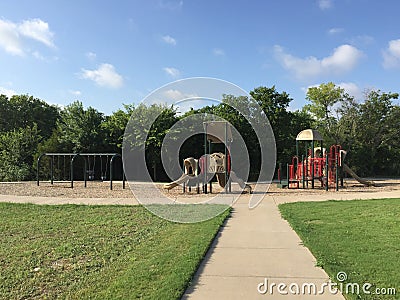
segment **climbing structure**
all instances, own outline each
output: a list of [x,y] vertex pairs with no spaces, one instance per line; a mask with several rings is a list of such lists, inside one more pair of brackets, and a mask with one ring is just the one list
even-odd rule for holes
[[[215,175],[219,184],[227,193],[231,192],[231,182],[233,181],[238,183],[242,190],[251,193],[251,187],[248,185],[231,170],[230,146],[233,141],[231,126],[227,121],[211,121],[203,123],[204,129],[204,154],[198,160],[192,157],[184,159],[183,164],[183,173],[181,177],[170,183],[165,184],[164,188],[168,190],[180,185],[183,187],[183,192],[186,192],[186,187],[190,191],[192,187],[196,187],[199,194],[201,188],[203,193],[212,192],[212,180]],[[212,153],[212,144],[224,144],[224,153],[220,152]]]
[[[328,152],[323,146],[323,139],[321,135],[318,131],[311,129],[302,130],[297,136],[296,141],[296,156],[292,157],[292,162],[286,166],[286,180],[282,178],[282,168],[280,165],[278,172],[278,176],[279,182],[278,186],[292,188],[305,188],[315,188],[315,182],[320,182],[321,186],[327,190],[331,188],[339,189],[339,185],[343,186],[343,163],[346,153],[339,145],[332,145]],[[299,151],[301,146],[304,146],[305,151],[300,158]]]

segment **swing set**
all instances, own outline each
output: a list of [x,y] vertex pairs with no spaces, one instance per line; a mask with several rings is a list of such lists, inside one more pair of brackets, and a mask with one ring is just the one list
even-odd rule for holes
[[[37,186],[40,186],[40,167],[43,157],[49,157],[50,173],[50,183],[53,185],[56,178],[60,181],[70,181],[70,187],[73,188],[76,176],[74,168],[78,158],[82,158],[84,163],[83,173],[84,185],[85,189],[87,186],[87,181],[93,181],[98,178],[102,181],[107,181],[109,178],[111,191],[113,188],[113,184],[115,164],[116,158],[120,158],[123,164],[121,154],[115,153],[42,153],[37,160]],[[121,166],[123,189],[125,189],[125,184],[126,178],[123,169],[123,165]],[[100,161],[100,172],[96,172],[96,161]],[[67,166],[69,163],[69,173]]]

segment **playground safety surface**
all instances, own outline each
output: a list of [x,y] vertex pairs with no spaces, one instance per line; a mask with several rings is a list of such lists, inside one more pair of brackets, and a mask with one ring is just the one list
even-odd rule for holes
[[[113,186],[113,190],[109,190],[109,182],[92,181],[88,181],[86,189],[83,182],[75,181],[73,190],[68,182],[56,182],[52,185],[48,182],[41,182],[39,187],[34,181],[28,182],[0,183],[0,195],[30,196],[37,197],[83,198],[134,198],[128,184],[124,190],[121,182],[114,182]],[[302,200],[303,196],[306,198],[311,195],[323,195],[324,197],[328,195],[355,193],[363,193],[367,192],[376,193],[378,198],[380,198],[379,193],[397,190],[400,190],[400,179],[374,179],[375,183],[379,183],[380,187],[366,187],[354,180],[350,179],[345,180],[344,187],[337,192],[332,188],[326,192],[317,181],[314,189],[286,189],[277,188],[276,183],[272,183],[269,187],[265,184],[265,190],[268,190],[268,195],[281,196],[291,195],[295,197],[295,200]],[[197,194],[196,188],[192,188],[192,191],[184,194],[181,187],[177,187],[169,191],[162,190],[163,183],[155,184],[160,188],[167,197],[176,197],[189,198],[207,197],[207,195],[201,194]],[[213,184],[213,192],[217,193],[222,190],[217,184]],[[233,183],[233,194],[239,193],[238,186]],[[135,188],[141,189],[141,185],[149,185],[144,183],[142,184],[135,184]]]
[[[312,190],[278,189],[273,183],[259,206],[253,210],[248,208],[249,194],[240,195],[239,199],[233,206],[232,215],[217,236],[196,273],[191,286],[187,290],[182,299],[317,299],[345,299],[339,294],[333,295],[327,292],[321,295],[283,295],[278,293],[276,287],[274,293],[260,294],[256,288],[267,279],[269,284],[307,284],[312,283],[319,287],[329,280],[327,274],[321,269],[315,266],[316,261],[308,249],[303,246],[301,240],[285,220],[281,218],[277,204],[285,202],[360,199],[389,198],[400,198],[400,180],[376,180],[382,187],[365,187],[352,180],[347,180],[344,188],[338,192],[332,191],[327,192],[321,188]],[[129,188],[122,190],[122,184],[116,183],[112,192],[107,182],[88,182],[88,187],[84,188],[82,182],[77,182],[74,189],[69,188],[69,183],[57,183],[52,186],[44,182],[38,187],[35,182],[25,182],[21,183],[0,183],[0,201],[13,202],[27,202],[41,204],[138,204]],[[182,189],[177,188],[166,194],[172,197],[195,198],[207,196],[196,192],[194,188],[190,194],[182,195]],[[239,193],[235,184],[232,192]],[[214,191],[218,191],[216,184]]]

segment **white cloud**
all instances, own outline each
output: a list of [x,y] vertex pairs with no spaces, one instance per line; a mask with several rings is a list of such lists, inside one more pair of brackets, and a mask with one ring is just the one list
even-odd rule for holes
[[175,105],[176,106],[178,110],[178,114],[183,114],[191,110],[192,109],[198,109],[215,104],[215,102],[209,100],[194,98],[196,99],[191,99],[185,100],[180,102]]
[[176,39],[175,39],[172,37],[168,35],[164,36],[163,35],[162,39],[165,43],[175,46],[177,44]]
[[313,87],[317,87],[320,85],[316,84],[312,84],[314,85],[310,85],[306,87],[301,87],[301,89],[304,93],[306,95],[309,89]]
[[292,72],[297,79],[306,80],[315,78],[322,75],[341,74],[352,70],[363,55],[361,51],[354,47],[349,45],[342,45],[334,49],[331,55],[321,59],[311,56],[304,58],[299,58],[285,52],[281,46],[276,45],[274,48],[276,58],[284,68]]
[[331,0],[318,0],[317,2],[319,7],[321,10],[325,10],[330,9],[333,5],[333,1]]
[[195,94],[188,94],[178,90],[174,89],[170,89],[162,93],[169,100],[178,101],[191,98],[195,98],[199,97]]
[[12,96],[17,94],[14,90],[2,87],[0,87],[0,94],[5,95],[9,98],[12,97]]
[[176,106],[180,115],[192,109],[198,109],[208,105],[216,104],[212,101],[200,98],[197,94],[186,93],[176,89],[170,89],[163,92],[163,95],[166,99],[168,103],[174,102],[174,106]]
[[181,91],[177,90],[175,90],[171,89],[166,91],[162,94],[167,98],[175,101],[179,100],[184,99],[183,93]]
[[89,60],[93,60],[92,61],[96,59],[97,56],[96,53],[92,52],[88,52],[87,51],[86,56]]
[[369,45],[373,43],[374,42],[374,38],[372,36],[366,35],[359,35],[354,37],[349,40],[349,43],[353,45]]
[[182,9],[183,5],[183,0],[159,0],[158,5],[159,8],[171,10],[173,11]]
[[32,54],[34,57],[40,60],[43,60],[44,62],[45,59],[46,58],[37,51],[34,51]]
[[331,35],[338,34],[344,31],[344,29],[342,28],[332,28],[328,30],[328,33]]
[[0,47],[10,54],[15,55],[21,56],[25,55],[24,47],[24,43],[26,39],[32,39],[41,43],[47,46],[47,47],[54,48],[55,46],[53,41],[54,33],[50,31],[48,23],[45,22],[39,19],[24,20],[22,23],[16,23],[6,20],[0,20]]
[[352,96],[357,100],[362,100],[363,96],[363,93],[359,87],[355,83],[349,82],[342,82],[336,85],[338,86],[345,90],[345,92]]
[[69,90],[69,93],[75,96],[80,96],[81,95],[81,91],[77,90]]
[[11,22],[4,20],[0,20],[0,47],[1,47],[7,52],[13,55],[17,55],[21,56],[25,54],[24,53],[22,46],[21,39],[18,29],[17,25]]
[[21,34],[27,37],[31,38],[40,42],[44,44],[49,47],[55,47],[53,40],[54,33],[50,31],[48,23],[45,22],[39,19],[33,19],[31,20],[26,20],[21,23],[18,27]]
[[128,29],[131,31],[136,31],[138,30],[138,26],[134,20],[135,19],[129,18],[128,21]]
[[167,74],[172,77],[175,78],[179,77],[181,73],[180,72],[178,69],[171,67],[166,67],[162,69],[167,73],[165,74]]
[[39,60],[47,62],[56,61],[59,59],[57,56],[50,57],[46,57],[41,54],[41,53],[37,51],[33,51],[32,54],[32,56]]
[[216,56],[225,56],[225,53],[223,49],[218,48],[214,48],[213,50],[213,54]]
[[82,69],[81,76],[82,78],[87,79],[94,81],[97,85],[112,88],[120,88],[123,84],[123,77],[117,73],[113,65],[105,63],[100,65],[98,69],[94,70],[90,70]]
[[393,40],[389,41],[388,46],[383,52],[383,66],[385,69],[396,68],[400,67],[400,39],[396,39],[398,40]]

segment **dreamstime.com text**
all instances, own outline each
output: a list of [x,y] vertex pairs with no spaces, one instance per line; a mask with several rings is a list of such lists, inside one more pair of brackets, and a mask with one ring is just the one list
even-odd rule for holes
[[257,289],[258,293],[271,295],[275,294],[286,295],[321,295],[329,293],[334,295],[340,293],[344,294],[367,295],[396,295],[396,288],[392,287],[376,287],[372,284],[367,282],[362,284],[357,283],[343,282],[347,280],[347,274],[344,272],[339,272],[336,277],[339,282],[328,281],[320,284],[316,284],[311,282],[299,283],[294,283],[273,282],[266,278],[258,284]]

